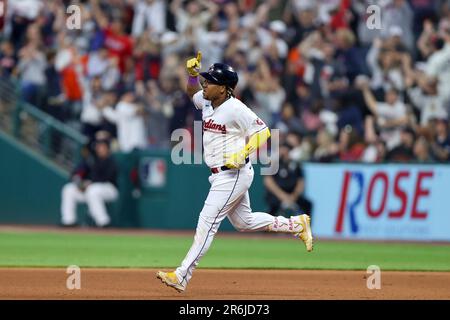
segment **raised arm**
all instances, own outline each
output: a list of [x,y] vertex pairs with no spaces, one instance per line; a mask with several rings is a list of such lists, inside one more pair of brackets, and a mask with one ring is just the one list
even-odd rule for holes
[[186,68],[188,72],[189,76],[186,89],[186,92],[192,100],[193,95],[200,90],[201,90],[201,87],[198,80],[199,73],[201,66],[201,58],[202,56],[200,51],[198,51],[197,56],[197,57],[189,59],[186,63]]
[[379,65],[378,60],[381,48],[383,44],[381,39],[377,38],[375,38],[367,54],[366,59],[367,64],[371,70],[372,73],[379,72],[381,72],[381,69]]
[[199,0],[199,3],[204,7],[210,12],[211,16],[215,16],[218,12],[220,8],[219,7],[217,4],[212,1],[204,0]]
[[431,38],[434,34],[435,33],[433,25],[431,21],[429,20],[425,20],[423,24],[423,30],[418,40],[417,41],[417,46],[419,50],[423,57],[428,57],[432,52],[432,48],[429,44]]
[[171,3],[169,8],[172,14],[175,15],[176,15],[178,11],[182,6],[182,0],[173,0]]
[[94,18],[98,25],[101,29],[105,29],[108,25],[108,21],[107,17],[103,14],[98,2],[98,0],[90,0],[90,4],[92,9],[92,11]]
[[374,96],[369,87],[369,83],[367,82],[366,82],[361,85],[361,87],[362,91],[365,102],[368,107],[372,113],[376,116],[377,116],[377,102]]

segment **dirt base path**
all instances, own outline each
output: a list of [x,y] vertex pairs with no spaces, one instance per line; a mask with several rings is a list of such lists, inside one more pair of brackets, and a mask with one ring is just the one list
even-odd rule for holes
[[154,269],[93,269],[87,268],[81,270],[81,290],[68,290],[65,285],[69,276],[63,268],[2,268],[0,272],[0,299],[148,299],[152,300],[165,299],[198,299],[213,300],[268,299],[292,299],[296,300],[311,299],[450,299],[450,273],[438,272],[381,272],[381,290],[368,290],[366,284],[368,275],[363,271],[324,271],[292,270],[224,270],[200,269],[196,271],[187,291],[181,294],[163,284],[156,278]]

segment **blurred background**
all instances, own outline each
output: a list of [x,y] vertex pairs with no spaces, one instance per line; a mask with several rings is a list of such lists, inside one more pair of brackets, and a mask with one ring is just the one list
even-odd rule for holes
[[[272,128],[280,131],[281,152],[281,170],[273,177],[256,176],[251,191],[253,210],[287,215],[302,209],[313,216],[313,226],[318,237],[375,239],[450,240],[450,168],[447,164],[450,158],[449,114],[450,106],[450,0],[268,0],[165,1],[155,0],[96,0],[74,1],[50,0],[2,0],[0,55],[0,223],[59,225],[61,217],[61,189],[77,172],[78,165],[94,153],[92,145],[97,139],[108,139],[118,165],[117,186],[120,197],[107,206],[114,227],[193,229],[206,196],[208,169],[203,165],[174,165],[170,159],[172,131],[182,128],[194,132],[194,121],[201,121],[201,115],[184,92],[187,79],[184,62],[201,50],[203,71],[216,61],[233,65],[240,76],[235,94]],[[79,225],[94,226],[86,206],[79,209]],[[201,152],[201,146],[186,141],[185,146],[192,154]]]

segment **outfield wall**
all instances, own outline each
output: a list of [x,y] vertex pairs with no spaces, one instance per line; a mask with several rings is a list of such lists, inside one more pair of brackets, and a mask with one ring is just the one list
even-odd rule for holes
[[[143,151],[130,154],[115,154],[119,167],[118,185],[120,196],[119,200],[107,206],[114,226],[119,227],[167,229],[182,229],[195,230],[199,213],[209,190],[208,176],[210,172],[206,165],[174,165],[170,159],[170,154],[166,151]],[[59,225],[60,217],[61,189],[68,180],[69,174],[56,166],[44,157],[31,150],[20,142],[0,131],[0,224],[32,224]],[[255,176],[254,186],[250,192],[254,209],[261,211],[265,209],[261,176]],[[142,190],[140,198],[133,195],[133,184],[130,177],[136,167],[142,182]],[[79,223],[83,225],[94,225],[87,213],[86,205],[79,205],[78,210]],[[220,230],[234,230],[228,221],[224,221]]]
[[[354,164],[323,164],[305,163],[306,193],[313,202],[313,229],[316,237],[343,239],[380,239],[385,240],[450,241],[450,165],[428,165],[400,164],[378,165]],[[164,229],[194,229],[209,188],[208,177],[210,173],[205,165],[173,164],[167,151],[147,151],[130,154],[115,154],[120,166],[119,186],[120,199],[107,207],[116,227],[130,227]],[[13,138],[0,133],[0,224],[58,224],[60,220],[60,190],[68,178],[68,173],[59,169],[43,157],[31,151]],[[267,209],[264,199],[265,191],[258,166],[255,166],[255,177],[250,192],[252,210],[263,211]],[[141,197],[134,197],[130,174],[136,167],[142,186]],[[79,215],[81,224],[90,224],[85,206],[80,206]],[[234,230],[229,222],[225,220],[220,230]]]
[[32,151],[21,143],[0,131],[0,223],[17,224],[57,224],[59,220],[60,194],[60,190],[69,176],[66,171],[59,169],[44,157]]
[[313,229],[317,237],[348,239],[412,240],[421,241],[425,240],[450,241],[450,165],[428,165],[400,164],[378,165],[352,164],[305,164],[305,172],[307,176],[306,188],[308,196],[314,201]]

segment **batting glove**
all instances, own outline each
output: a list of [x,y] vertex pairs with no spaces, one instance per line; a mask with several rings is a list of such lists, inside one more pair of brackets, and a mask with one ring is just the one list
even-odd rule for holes
[[245,161],[247,157],[248,156],[244,153],[246,152],[239,152],[226,156],[226,159],[225,166],[231,169],[239,169],[243,167],[246,163]]
[[186,66],[187,70],[190,76],[195,77],[199,76],[199,72],[201,67],[201,53],[199,50],[196,58],[192,58],[188,60],[187,59]]

